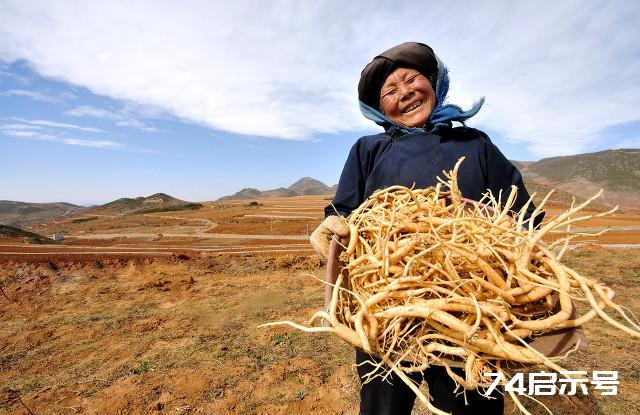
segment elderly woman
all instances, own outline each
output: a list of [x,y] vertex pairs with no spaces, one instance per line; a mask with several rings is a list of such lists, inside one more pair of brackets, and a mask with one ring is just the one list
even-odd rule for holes
[[[363,70],[358,88],[361,112],[366,117],[382,127],[385,132],[360,138],[352,147],[341,175],[337,191],[332,204],[325,209],[326,219],[311,236],[312,246],[326,257],[332,234],[345,237],[350,233],[344,222],[335,215],[347,216],[376,190],[393,185],[423,188],[436,185],[436,177],[444,170],[451,170],[458,159],[465,155],[465,161],[458,175],[458,184],[464,197],[477,201],[488,188],[496,195],[501,191],[508,194],[511,185],[518,185],[519,193],[514,209],[519,210],[529,198],[523,184],[521,175],[482,131],[464,126],[464,121],[475,115],[481,108],[483,99],[467,111],[446,102],[449,85],[448,71],[428,45],[410,42],[398,45],[376,56]],[[362,384],[360,415],[410,414],[415,400],[413,392],[401,381],[392,377],[387,381],[377,377],[367,382],[362,381],[367,373],[375,369],[367,362],[376,359],[356,349],[356,359]],[[413,378],[417,381],[426,380],[435,407],[454,414],[503,414],[503,397],[499,394],[489,397],[467,390],[465,398],[442,367],[434,366]],[[462,123],[458,128],[451,125],[454,121]],[[535,218],[538,223],[543,219],[541,215]],[[529,206],[529,213],[533,212],[535,206]]]

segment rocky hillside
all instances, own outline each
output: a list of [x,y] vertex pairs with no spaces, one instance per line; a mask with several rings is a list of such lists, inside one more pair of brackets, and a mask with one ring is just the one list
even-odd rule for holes
[[22,227],[29,224],[46,221],[58,217],[66,216],[80,211],[87,208],[69,203],[34,203],[14,201],[0,200],[0,224],[18,227]]
[[21,238],[29,243],[44,244],[55,244],[56,242],[49,238],[35,233],[26,231],[22,229],[10,226],[0,225],[0,238],[6,237],[9,238]]
[[188,210],[202,208],[201,204],[184,201],[163,193],[157,193],[147,197],[125,198],[121,198],[114,201],[89,210],[86,213],[93,213],[97,212],[113,214],[138,214],[158,212]]
[[620,149],[560,157],[546,158],[536,162],[520,162],[519,166],[527,182],[531,182],[562,190],[567,193],[583,198],[593,195],[601,188],[605,190],[604,196],[600,203],[607,206],[612,206],[617,204],[626,209],[632,209],[640,207],[640,149]]

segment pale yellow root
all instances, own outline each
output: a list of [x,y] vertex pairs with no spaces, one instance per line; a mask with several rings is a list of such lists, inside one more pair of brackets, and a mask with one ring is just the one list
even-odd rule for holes
[[[565,370],[557,363],[565,358],[577,345],[561,356],[545,356],[529,344],[529,337],[581,325],[598,316],[615,328],[635,337],[640,337],[640,324],[632,312],[616,304],[611,289],[572,270],[560,262],[572,239],[571,224],[610,214],[616,210],[583,216],[579,215],[600,193],[556,216],[536,230],[527,210],[532,205],[533,195],[520,210],[514,211],[518,188],[512,187],[507,195],[486,193],[479,203],[462,197],[456,180],[462,158],[433,188],[419,189],[396,186],[376,191],[345,220],[350,230],[349,241],[340,257],[345,267],[334,285],[329,307],[314,314],[309,322],[310,327],[287,321],[265,324],[261,326],[285,325],[310,333],[332,333],[350,344],[378,357],[365,381],[378,376],[387,377],[392,373],[408,385],[422,403],[435,414],[446,414],[433,405],[410,378],[409,373],[422,371],[433,364],[443,365],[456,384],[466,389],[479,389],[488,386],[488,380],[481,375],[486,367],[501,371],[508,363],[537,364],[558,372]],[[549,232],[561,232],[567,236],[547,247],[541,242]],[[573,301],[583,302],[591,308],[582,315],[572,319]],[[455,374],[448,366],[456,361],[467,370],[464,377]],[[514,392],[508,393],[521,413],[529,414]],[[534,209],[532,217],[540,215],[551,193]],[[313,327],[320,320],[330,323],[330,327]]]

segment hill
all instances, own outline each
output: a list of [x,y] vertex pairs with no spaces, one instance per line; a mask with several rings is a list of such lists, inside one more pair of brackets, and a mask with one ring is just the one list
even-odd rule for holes
[[4,200],[0,200],[0,224],[9,225],[9,226],[20,227],[34,223],[46,221],[60,217],[66,216],[80,211],[86,209],[85,207],[63,202],[55,203],[34,203]]
[[126,198],[121,198],[103,205],[89,209],[87,213],[101,212],[105,213],[125,215],[172,211],[189,210],[202,208],[201,204],[184,201],[163,193],[157,193],[146,197]]
[[287,188],[282,187],[274,189],[263,191],[253,188],[245,188],[231,195],[223,197],[217,200],[247,199],[260,198],[286,197],[306,195],[319,195],[336,193],[335,192],[337,185],[330,187],[318,180],[308,177],[304,177],[297,181]]
[[[558,188],[555,188],[549,185],[527,180],[525,177],[525,185],[528,192],[532,196],[535,192],[534,202],[537,206],[550,191],[554,190],[554,192],[547,202],[547,206],[563,207],[562,208],[569,206],[575,200],[576,203],[584,202],[586,199]],[[590,206],[599,210],[606,210],[607,205],[604,204],[600,201],[594,201]]]
[[56,242],[51,239],[35,233],[26,231],[22,229],[10,226],[0,225],[0,237],[17,237],[26,239],[26,241],[30,243],[43,244],[55,244]]
[[[601,189],[605,189],[604,197],[598,203],[600,208],[617,204],[626,210],[638,209],[640,205],[640,149],[617,149],[567,156],[546,158],[535,162],[527,161],[512,161],[522,173],[530,193],[537,192],[539,197],[555,187],[556,191],[551,200],[560,203],[570,203],[574,196],[579,201],[591,196]],[[35,223],[48,221],[78,212],[126,215],[159,212],[199,209],[203,205],[180,200],[164,193],[157,193],[147,197],[122,198],[101,206],[88,208],[67,203],[31,203],[0,200],[0,224],[19,227]],[[336,193],[337,185],[330,187],[318,180],[308,177],[303,177],[288,187],[284,187],[263,191],[253,188],[245,188],[231,195],[220,198],[219,200],[285,197],[305,195],[327,195]]]
[[[549,202],[567,205],[575,198],[579,202],[605,188],[604,198],[591,205],[599,209],[618,204],[623,209],[636,209],[640,204],[640,149],[618,149],[576,155],[546,158],[535,162],[529,161],[512,161],[522,173],[530,194],[536,191],[538,201],[552,189],[557,189]],[[315,179],[305,176],[287,188],[280,188],[264,191],[253,188],[246,188],[232,195],[221,198],[218,200],[261,198],[306,195],[334,194],[338,185],[330,187]]]
[[295,192],[299,195],[316,195],[327,194],[331,193],[331,188],[322,182],[318,180],[309,177],[305,177],[292,184],[288,189]]
[[605,192],[601,204],[608,206],[618,204],[624,208],[637,208],[640,204],[640,149],[620,149],[558,157],[546,158],[536,162],[522,163],[520,167],[526,182],[532,182],[558,189],[581,198],[586,198],[594,194],[602,188]]

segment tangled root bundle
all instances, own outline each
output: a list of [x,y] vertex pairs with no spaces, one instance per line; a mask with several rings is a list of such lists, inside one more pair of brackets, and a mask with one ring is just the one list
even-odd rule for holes
[[[573,234],[546,246],[541,239],[552,231],[568,231],[571,224],[611,213],[615,210],[587,216],[574,216],[601,194],[558,215],[536,230],[533,220],[541,211],[550,193],[530,215],[526,215],[531,199],[518,211],[512,212],[517,190],[514,185],[505,200],[488,192],[479,203],[463,199],[457,185],[457,174],[462,158],[437,186],[423,189],[394,186],[376,192],[348,217],[350,238],[340,258],[345,265],[334,286],[332,300],[327,311],[318,311],[305,326],[290,322],[275,322],[266,325],[286,324],[308,332],[332,332],[351,344],[379,358],[378,366],[402,379],[434,413],[442,414],[418,389],[406,373],[421,371],[434,364],[445,366],[450,376],[464,389],[482,389],[491,383],[482,373],[502,371],[506,363],[541,364],[555,371],[562,371],[555,358],[545,356],[528,345],[532,338],[560,329],[580,326],[597,316],[630,335],[640,337],[640,325],[613,301],[614,291],[598,282],[580,275],[560,262]],[[575,312],[573,301],[588,303],[588,311],[579,317]],[[452,364],[466,368],[464,378],[449,370]],[[512,393],[519,408],[526,411]],[[328,327],[318,326],[323,319]]]

